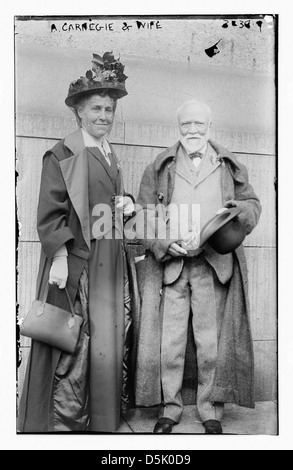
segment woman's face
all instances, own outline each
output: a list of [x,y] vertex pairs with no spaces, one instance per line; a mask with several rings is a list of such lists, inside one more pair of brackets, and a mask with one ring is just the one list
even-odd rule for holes
[[82,103],[78,109],[78,114],[81,120],[81,125],[89,134],[98,139],[104,136],[111,129],[113,122],[115,110],[115,103],[113,99],[108,96],[93,95]]

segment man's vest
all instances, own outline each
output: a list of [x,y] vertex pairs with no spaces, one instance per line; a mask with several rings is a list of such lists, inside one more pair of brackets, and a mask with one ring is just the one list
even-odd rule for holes
[[[185,222],[182,231],[180,225],[180,216],[179,218],[178,231],[179,233],[178,240],[186,234],[186,226],[190,230],[196,231],[197,240],[198,244],[200,231],[203,227],[216,213],[222,206],[222,190],[221,165],[217,159],[217,154],[209,143],[207,150],[199,166],[196,168],[181,146],[179,147],[176,160],[176,165],[174,187],[170,206],[170,217],[172,217],[172,204],[175,209],[181,204],[195,205],[199,208],[200,216],[197,220],[191,216],[192,212],[189,212],[188,224]],[[233,268],[233,258],[231,253],[224,255],[220,255],[214,252],[208,244],[204,254],[207,260],[214,268],[220,278],[221,282],[225,283],[232,276]],[[165,278],[167,281],[168,275],[168,270],[172,269],[170,261],[170,266],[166,267]],[[172,225],[171,227],[170,238],[178,238],[172,236]],[[190,250],[198,248],[196,246],[190,246]]]
[[[216,159],[217,154],[213,148],[208,144],[207,150],[199,166],[196,168],[182,146],[179,147],[176,163],[174,189],[171,201],[170,212],[170,223],[171,233],[178,234],[178,239],[185,239],[187,235],[188,230],[195,231],[198,238],[201,230],[208,220],[210,220],[222,206],[221,169],[220,165]],[[175,240],[177,237],[171,235]],[[186,211],[189,206],[189,212]],[[190,210],[193,206],[193,211]]]

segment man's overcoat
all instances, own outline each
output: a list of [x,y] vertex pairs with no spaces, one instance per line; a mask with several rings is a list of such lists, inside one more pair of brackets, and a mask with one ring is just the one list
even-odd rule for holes
[[[172,258],[167,252],[172,240],[159,239],[155,236],[151,239],[145,239],[146,219],[140,224],[138,212],[138,235],[146,249],[146,257],[137,263],[136,269],[140,298],[137,339],[136,348],[137,352],[135,382],[135,397],[137,406],[152,406],[161,404],[160,348],[162,316],[162,289],[164,284],[171,284],[179,277],[183,267],[183,258]],[[242,406],[254,407],[254,378],[253,349],[249,317],[247,266],[242,244],[233,254],[233,274],[228,286],[228,292],[219,339],[219,353],[213,390],[211,398],[211,402],[235,403]],[[215,165],[221,165],[222,184],[222,201],[223,205],[230,200],[235,200],[242,210],[240,217],[246,228],[247,235],[251,232],[258,222],[262,210],[259,201],[248,181],[248,173],[246,167],[238,161],[234,155],[214,142],[210,141],[217,154]],[[180,144],[178,141],[173,147],[167,149],[159,155],[155,161],[146,168],[142,180],[137,204],[146,212],[157,221],[156,233],[160,232],[160,224],[166,222],[156,213],[150,214],[145,206],[151,204],[168,206],[171,201],[174,185],[177,152]],[[220,282],[225,283],[219,256],[207,243],[203,255],[214,270]]]

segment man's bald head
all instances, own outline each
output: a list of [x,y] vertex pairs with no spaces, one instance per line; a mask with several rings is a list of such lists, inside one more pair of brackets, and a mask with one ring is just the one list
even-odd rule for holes
[[195,99],[193,99],[185,102],[178,108],[177,113],[177,118],[179,123],[182,118],[186,115],[202,116],[200,117],[205,120],[210,121],[211,119],[211,110],[209,106]]

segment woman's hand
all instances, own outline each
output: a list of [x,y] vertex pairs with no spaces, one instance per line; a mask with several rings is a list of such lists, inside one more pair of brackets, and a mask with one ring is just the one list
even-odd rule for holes
[[119,208],[123,209],[123,215],[125,216],[129,216],[135,211],[135,207],[132,199],[128,196],[123,196],[125,197],[120,197],[117,206],[117,208]]
[[66,285],[68,276],[68,270],[67,251],[66,247],[62,246],[55,254],[52,260],[52,263],[49,275],[49,284],[57,284],[60,289],[64,289]]

